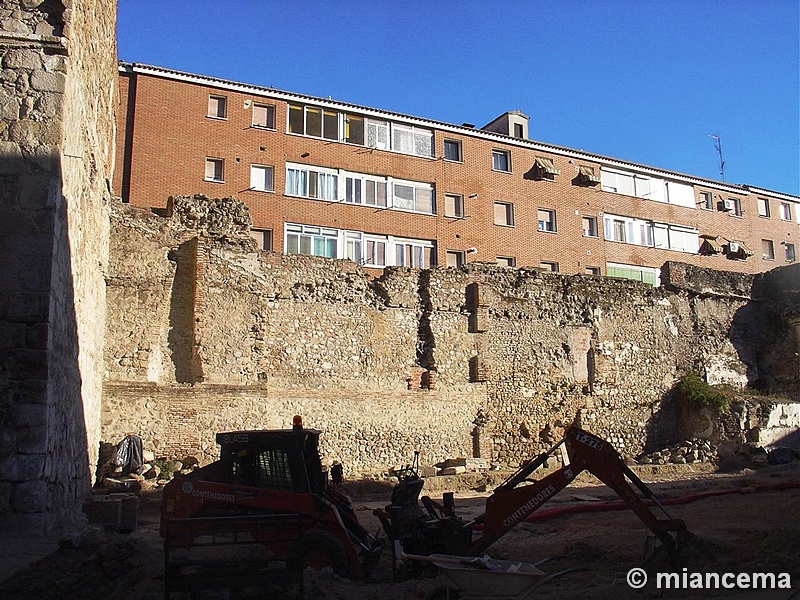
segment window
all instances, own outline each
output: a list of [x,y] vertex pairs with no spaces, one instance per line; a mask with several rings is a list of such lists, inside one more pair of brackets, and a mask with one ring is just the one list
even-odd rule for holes
[[494,204],[494,225],[513,226],[514,224],[513,205],[512,203],[496,202]]
[[623,278],[642,282],[657,286],[660,284],[660,269],[613,263],[606,263],[606,275],[609,277]]
[[371,147],[376,149],[389,150],[417,156],[428,157],[433,156],[433,134],[431,130],[414,126],[371,119],[333,109],[302,105],[289,105],[288,132],[296,134]]
[[498,266],[507,267],[516,267],[516,261],[514,257],[507,257],[497,256],[496,261]]
[[669,181],[636,173],[617,171],[601,167],[601,189],[605,191],[625,195],[692,208],[695,208],[695,198],[693,186],[673,181]]
[[218,96],[210,95],[208,102],[208,112],[207,116],[214,118],[225,119],[227,111],[227,98],[224,96]]
[[695,228],[681,225],[656,222],[605,213],[604,218],[604,234],[606,240],[692,253],[696,253],[699,248],[699,231]]
[[514,131],[513,137],[518,138],[523,138],[524,136],[524,129],[522,124],[520,123],[514,123],[513,131]]
[[588,275],[596,276],[600,276],[601,275],[601,271],[600,267],[588,266],[584,268],[584,273]]
[[559,272],[559,266],[557,262],[541,261],[539,267],[547,271],[554,272]]
[[251,165],[250,176],[250,189],[257,191],[274,191],[274,171],[272,166]]
[[550,181],[554,181],[556,175],[560,174],[559,170],[555,168],[553,159],[542,157],[536,157],[533,167],[534,175],[537,179]]
[[713,197],[712,193],[708,192],[700,192],[700,207],[705,210],[713,210],[714,206],[713,205]]
[[252,110],[252,126],[257,127],[271,129],[275,129],[275,106],[271,105],[254,104]]
[[538,231],[549,232],[556,232],[556,213],[554,210],[546,209],[540,209],[537,211]]
[[510,152],[503,150],[492,150],[492,167],[494,171],[511,172]]
[[781,220],[788,221],[792,221],[792,214],[791,207],[789,203],[780,203],[780,216]]
[[462,195],[454,194],[445,194],[445,216],[449,217],[460,218],[464,218],[464,200]]
[[205,167],[205,181],[223,182],[224,159],[219,158],[206,158]]
[[323,170],[318,167],[309,167],[287,163],[286,188],[286,194],[324,200],[334,201],[338,199],[337,192],[338,174],[331,170]]
[[742,206],[740,198],[731,198],[728,200],[728,204],[723,203],[725,207],[730,206],[732,207],[732,214],[735,216],[741,217],[743,213],[742,212]]
[[785,260],[788,262],[796,262],[796,252],[795,245],[791,243],[785,243]]
[[272,251],[273,247],[272,229],[250,229],[250,235],[256,242],[259,249],[266,251]]
[[333,258],[337,257],[338,230],[311,226],[286,224],[286,235],[285,248],[287,254],[301,254]]
[[759,217],[769,217],[770,215],[769,201],[764,198],[758,198],[757,200],[758,212]]
[[344,178],[345,180],[345,202],[355,204],[362,204],[368,206],[383,207],[387,207],[387,183],[385,179],[364,175],[347,173]]
[[365,239],[365,247],[366,251],[363,257],[363,262],[366,266],[383,267],[386,265],[386,248],[387,244],[386,240],[378,239],[371,239],[367,237]]
[[465,253],[462,251],[454,251],[448,250],[446,253],[446,267],[462,267],[465,263]]
[[771,240],[762,239],[762,258],[765,260],[774,260],[775,258],[773,241]]
[[430,214],[435,214],[433,187],[429,184],[423,184],[411,182],[392,182],[392,203],[394,209],[406,210]]
[[461,162],[462,160],[461,142],[456,140],[452,140],[444,139],[444,159],[448,161]]
[[597,218],[595,217],[588,217],[584,216],[582,219],[582,226],[583,236],[588,237],[598,237]]
[[395,265],[422,269],[426,268],[426,265],[430,265],[430,261],[426,259],[426,254],[430,254],[430,249],[426,249],[423,245],[411,243],[395,243]]

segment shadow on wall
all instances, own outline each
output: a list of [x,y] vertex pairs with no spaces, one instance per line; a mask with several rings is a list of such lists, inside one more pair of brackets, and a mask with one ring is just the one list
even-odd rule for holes
[[800,400],[800,337],[795,330],[800,324],[800,264],[778,268],[756,276],[753,283],[750,301],[738,310],[734,316],[728,335],[742,363],[746,364],[748,386],[760,391],[787,393]]
[[48,532],[79,517],[82,499],[90,489],[89,455],[78,358],[79,340],[75,301],[75,289],[67,204],[61,196],[61,171],[58,155],[25,157],[0,154],[0,433],[4,442],[0,449],[0,485],[9,491],[0,496],[0,525],[11,531]]
[[176,263],[176,268],[170,302],[168,344],[175,372],[175,378],[177,383],[196,383],[201,379],[196,372],[194,359],[195,333],[196,265],[197,243],[196,238],[181,243],[177,249],[170,253],[169,259]]

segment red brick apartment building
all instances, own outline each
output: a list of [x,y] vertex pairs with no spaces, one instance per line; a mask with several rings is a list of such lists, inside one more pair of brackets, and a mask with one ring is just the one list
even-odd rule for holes
[[247,204],[254,220],[253,235],[264,250],[351,259],[375,270],[390,265],[430,268],[481,261],[510,266],[534,266],[570,274],[583,273],[632,278],[657,284],[659,268],[666,261],[678,261],[716,269],[758,273],[795,261],[800,250],[800,198],[751,186],[718,182],[529,140],[527,116],[517,111],[506,113],[479,130],[470,124],[455,125],[330,100],[133,63],[120,64],[120,99],[115,187],[124,201],[139,207],[164,207],[169,195],[202,193],[212,197],[235,196]]

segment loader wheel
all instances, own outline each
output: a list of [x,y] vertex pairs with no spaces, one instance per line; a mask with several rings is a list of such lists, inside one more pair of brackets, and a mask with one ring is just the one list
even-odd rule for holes
[[306,531],[291,549],[303,556],[303,566],[318,569],[330,567],[338,576],[351,579],[352,575],[346,550],[340,540],[329,532],[321,530]]

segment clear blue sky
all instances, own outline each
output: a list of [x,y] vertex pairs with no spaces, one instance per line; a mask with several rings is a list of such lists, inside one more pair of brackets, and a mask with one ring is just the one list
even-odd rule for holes
[[530,116],[531,139],[712,179],[720,180],[719,161],[711,134],[720,135],[725,163],[725,180],[800,195],[800,10],[798,0],[577,0],[488,2],[484,0],[356,0],[341,2],[317,0],[194,0],[187,2],[156,0],[119,0],[118,51],[122,59],[323,97],[458,124],[466,121],[480,127],[507,110],[520,110]]

